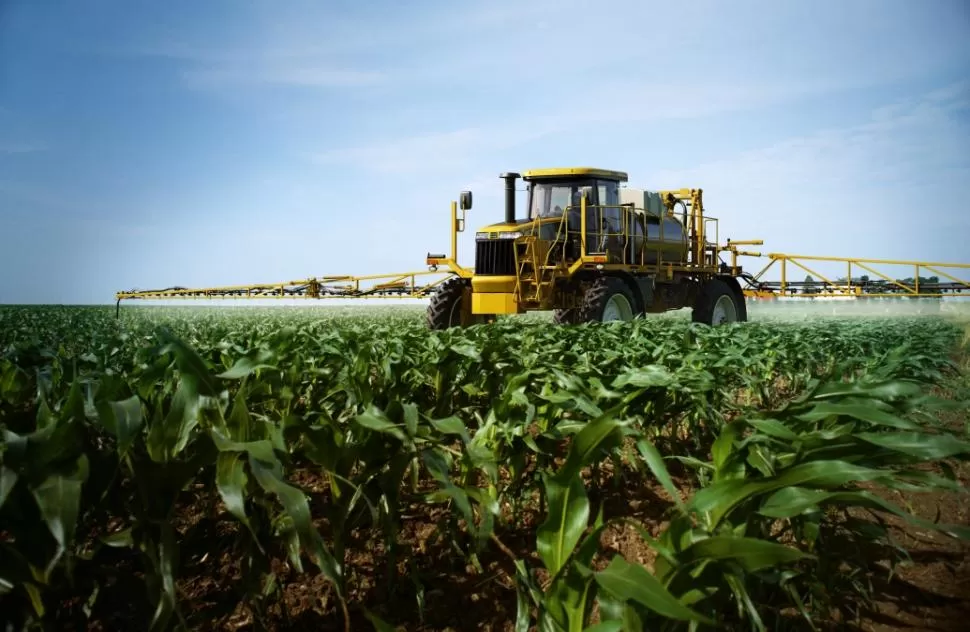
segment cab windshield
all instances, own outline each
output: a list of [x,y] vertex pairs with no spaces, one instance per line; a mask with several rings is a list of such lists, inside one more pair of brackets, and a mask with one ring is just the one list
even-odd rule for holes
[[576,183],[537,183],[532,185],[529,198],[530,202],[529,219],[561,217],[567,207],[580,205],[580,197],[583,192],[587,194],[587,204],[593,204],[593,186]]

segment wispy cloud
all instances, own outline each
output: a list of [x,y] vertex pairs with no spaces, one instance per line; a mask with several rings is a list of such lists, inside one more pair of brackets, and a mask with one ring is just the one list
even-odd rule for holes
[[428,169],[436,171],[471,164],[477,156],[491,152],[509,150],[555,134],[574,134],[601,124],[615,131],[624,126],[671,120],[693,119],[772,106],[837,89],[840,84],[824,81],[745,84],[652,84],[631,81],[626,83],[604,83],[601,90],[586,91],[568,99],[568,90],[550,89],[563,105],[555,109],[527,114],[488,125],[469,127],[443,132],[401,137],[357,146],[328,149],[311,153],[311,159],[320,164],[342,164],[384,173],[408,173]]
[[[869,14],[872,2],[846,2],[842,14],[821,14],[806,10],[765,11],[766,3],[746,2],[737,6],[706,2],[703,9],[667,6],[643,7],[629,0],[605,1],[594,11],[585,12],[579,25],[571,6],[558,11],[541,11],[514,21],[500,9],[490,28],[462,30],[468,40],[448,49],[451,39],[433,40],[424,51],[420,64],[404,75],[414,84],[435,80],[447,85],[483,94],[493,87],[514,104],[500,120],[481,109],[437,129],[424,124],[425,130],[348,146],[324,146],[308,152],[319,164],[347,164],[366,171],[397,173],[465,167],[487,153],[525,147],[536,140],[598,127],[604,134],[664,121],[687,120],[754,111],[842,93],[883,86],[951,63],[953,50],[933,45],[914,50],[886,43],[900,41],[904,21],[876,18],[870,23],[874,33],[863,47],[843,20]],[[609,45],[584,47],[582,55],[563,55],[565,42],[586,41],[584,33],[610,33]],[[915,13],[907,26],[917,33],[946,21],[946,11]],[[656,29],[644,41],[643,23],[691,24],[688,30]],[[895,10],[907,11],[905,3],[895,2]],[[725,28],[725,24],[745,24],[745,28]],[[827,41],[826,47],[817,47],[812,41]],[[617,11],[628,17],[617,23]],[[388,70],[388,84],[396,79]]]
[[14,154],[33,153],[45,151],[49,148],[45,143],[33,142],[28,142],[6,141],[0,140],[0,154]]
[[[0,180],[0,200],[12,201],[17,205],[25,205],[31,209],[23,212],[29,215],[39,209],[61,213],[65,213],[76,218],[82,215],[88,217],[100,216],[105,217],[117,216],[117,209],[91,196],[87,195],[85,191],[66,191],[62,188],[55,188],[33,183],[4,180]],[[8,204],[9,211],[14,212],[14,208]]]
[[459,162],[465,154],[462,150],[470,145],[478,146],[488,138],[484,131],[476,128],[468,128],[455,131],[396,139],[390,142],[322,151],[311,155],[310,159],[321,165],[350,164],[361,166],[380,172],[403,173],[427,169],[427,157],[436,157],[439,161]]
[[478,3],[445,4],[436,6],[402,5],[397,9],[363,7],[363,16],[339,12],[315,2],[261,5],[241,3],[241,9],[219,34],[219,46],[213,46],[212,23],[202,32],[189,25],[184,29],[176,29],[177,35],[150,27],[156,34],[146,37],[144,30],[137,41],[105,50],[118,54],[165,58],[202,64],[250,63],[267,60],[281,61],[339,56],[376,50],[410,53],[415,46],[465,40],[485,29],[520,27],[524,20],[531,24],[554,9],[566,9],[577,6],[578,0],[536,0],[526,5],[510,0],[497,0],[486,4]]
[[899,184],[904,178],[921,177],[948,169],[967,167],[970,156],[965,140],[970,124],[962,115],[970,110],[970,83],[956,83],[944,89],[874,109],[869,120],[853,126],[823,130],[808,135],[791,138],[767,147],[731,156],[684,171],[662,171],[653,175],[661,185],[670,187],[676,182],[703,180],[725,186],[761,180],[774,186],[797,187],[819,182],[853,185],[890,182]]
[[322,65],[309,64],[304,66],[287,65],[275,68],[271,67],[258,68],[222,67],[185,70],[182,75],[188,86],[199,88],[271,84],[318,88],[351,87],[374,85],[382,82],[385,78],[384,73],[335,68]]
[[[340,10],[322,3],[300,1],[289,3],[239,2],[235,10],[216,21],[200,21],[193,15],[155,19],[147,11],[131,40],[111,45],[113,53],[180,61],[188,86],[211,88],[243,85],[284,85],[322,87],[372,85],[376,80],[401,86],[467,80],[482,85],[573,80],[577,72],[595,68],[601,72],[590,85],[634,71],[642,79],[661,82],[673,65],[685,80],[718,80],[726,86],[743,77],[767,81],[832,79],[868,83],[919,75],[941,64],[954,63],[954,47],[968,53],[970,45],[953,44],[952,36],[966,34],[958,28],[961,9],[957,4],[917,10],[909,0],[844,0],[837,11],[819,12],[810,5],[780,7],[769,0],[751,0],[729,4],[704,0],[686,5],[635,0],[601,0],[594,8],[579,0],[494,1],[453,3],[431,2]],[[857,30],[849,26],[861,20],[867,24],[866,46],[860,46]]]
[[144,39],[102,51],[106,54],[168,59],[184,64],[181,74],[189,88],[213,88],[268,85],[323,88],[365,86],[393,80],[412,82],[427,70],[429,78],[436,73],[428,64],[408,68],[407,77],[403,76],[399,62],[405,62],[423,47],[450,49],[452,56],[462,55],[461,41],[483,30],[491,31],[525,19],[536,19],[551,8],[561,8],[575,0],[541,0],[528,6],[506,1],[481,5],[445,5],[432,8],[408,7],[401,13],[363,9],[364,15],[348,16],[314,3],[291,6],[273,3],[270,11],[258,4],[245,5],[219,35],[220,46],[212,46],[213,34],[207,31],[192,35],[194,27],[190,26],[176,36],[161,32],[146,43]]
[[[215,10],[212,3],[139,3],[138,10],[66,7],[55,16],[40,3],[22,3],[3,28],[10,55],[0,120],[0,163],[14,168],[0,176],[1,231],[45,266],[37,285],[56,288],[72,272],[88,297],[107,296],[129,282],[223,283],[327,272],[373,272],[409,268],[429,250],[447,249],[451,237],[447,203],[462,188],[474,189],[476,203],[461,241],[466,263],[476,226],[501,219],[501,171],[531,165],[591,164],[629,170],[633,187],[701,186],[712,213],[722,219],[721,237],[764,237],[767,249],[893,257],[966,258],[967,217],[959,203],[970,196],[968,89],[958,84],[899,103],[884,95],[917,94],[930,83],[967,75],[970,59],[965,6],[960,1],[846,0],[823,12],[814,4],[762,0],[670,2],[634,0],[483,0],[394,3],[322,3],[315,0],[223,0]],[[367,223],[369,258],[348,257],[349,240],[332,237],[352,232]],[[271,212],[278,225],[302,227],[283,236],[253,231]],[[322,212],[337,201],[361,198],[350,214]],[[42,138],[57,150],[57,161],[44,159]],[[363,269],[343,268],[352,259]]]
[[965,140],[970,134],[970,92],[965,82],[876,109],[867,121],[796,137],[683,170],[662,170],[647,175],[648,186],[659,188],[691,186],[704,188],[710,212],[722,220],[722,228],[737,239],[770,236],[767,251],[790,251],[865,257],[886,257],[886,252],[896,252],[898,257],[959,260],[966,258],[964,245],[952,228],[960,226],[959,235],[970,231],[970,217],[962,211],[961,201],[970,196],[970,153]]

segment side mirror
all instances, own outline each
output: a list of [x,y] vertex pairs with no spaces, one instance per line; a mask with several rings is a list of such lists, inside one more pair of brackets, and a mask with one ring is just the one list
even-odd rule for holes
[[459,205],[461,210],[470,210],[472,207],[472,191],[462,191],[460,194],[460,200]]

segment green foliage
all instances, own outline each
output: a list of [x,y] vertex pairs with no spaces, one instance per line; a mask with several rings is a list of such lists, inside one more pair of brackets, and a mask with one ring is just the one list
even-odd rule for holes
[[[921,521],[862,487],[872,483],[899,490],[960,489],[952,477],[928,473],[923,464],[970,455],[967,439],[940,426],[925,388],[957,369],[946,360],[962,332],[941,320],[830,320],[798,324],[755,322],[713,329],[668,318],[562,328],[526,319],[433,333],[408,312],[358,317],[311,310],[125,310],[117,323],[110,310],[75,308],[0,309],[0,585],[2,610],[26,626],[50,622],[59,600],[74,594],[77,565],[97,568],[108,551],[127,550],[144,570],[145,592],[155,614],[142,624],[154,630],[191,626],[176,587],[182,562],[176,519],[187,489],[207,489],[225,517],[238,525],[231,548],[242,561],[244,597],[259,626],[280,594],[270,561],[282,555],[298,573],[318,573],[329,583],[347,627],[356,612],[382,630],[388,624],[347,596],[351,531],[365,525],[383,533],[391,570],[406,551],[399,538],[405,506],[421,501],[446,508],[439,536],[473,565],[494,546],[512,558],[518,594],[517,630],[677,629],[711,623],[774,630],[785,607],[794,606],[808,622],[825,617],[841,572],[824,545],[848,506],[893,514],[961,538],[967,529]],[[653,535],[624,515],[607,515],[592,495],[608,465],[613,477],[658,483],[674,502],[666,529]],[[627,525],[659,554],[652,569],[603,552],[599,539],[606,528]],[[500,540],[535,496],[542,515],[534,536],[535,559],[517,557]],[[323,502],[314,505],[293,472],[309,465],[327,482]],[[670,464],[686,465],[696,478],[697,492],[683,500]],[[885,535],[858,527],[850,537],[884,539]]]

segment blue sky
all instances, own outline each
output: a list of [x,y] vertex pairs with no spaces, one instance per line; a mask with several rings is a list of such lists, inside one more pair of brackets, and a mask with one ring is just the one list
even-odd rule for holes
[[6,0],[0,9],[0,303],[109,303],[118,289],[279,281],[326,274],[373,273],[420,269],[426,252],[449,249],[448,204],[462,188],[473,188],[476,201],[460,244],[470,265],[475,227],[502,219],[501,172],[547,166],[590,165],[629,171],[632,185],[646,188],[703,187],[709,212],[721,219],[721,237],[765,239],[764,252],[970,262],[970,12],[962,0],[691,1],[599,0],[354,2],[346,1],[69,2]]

